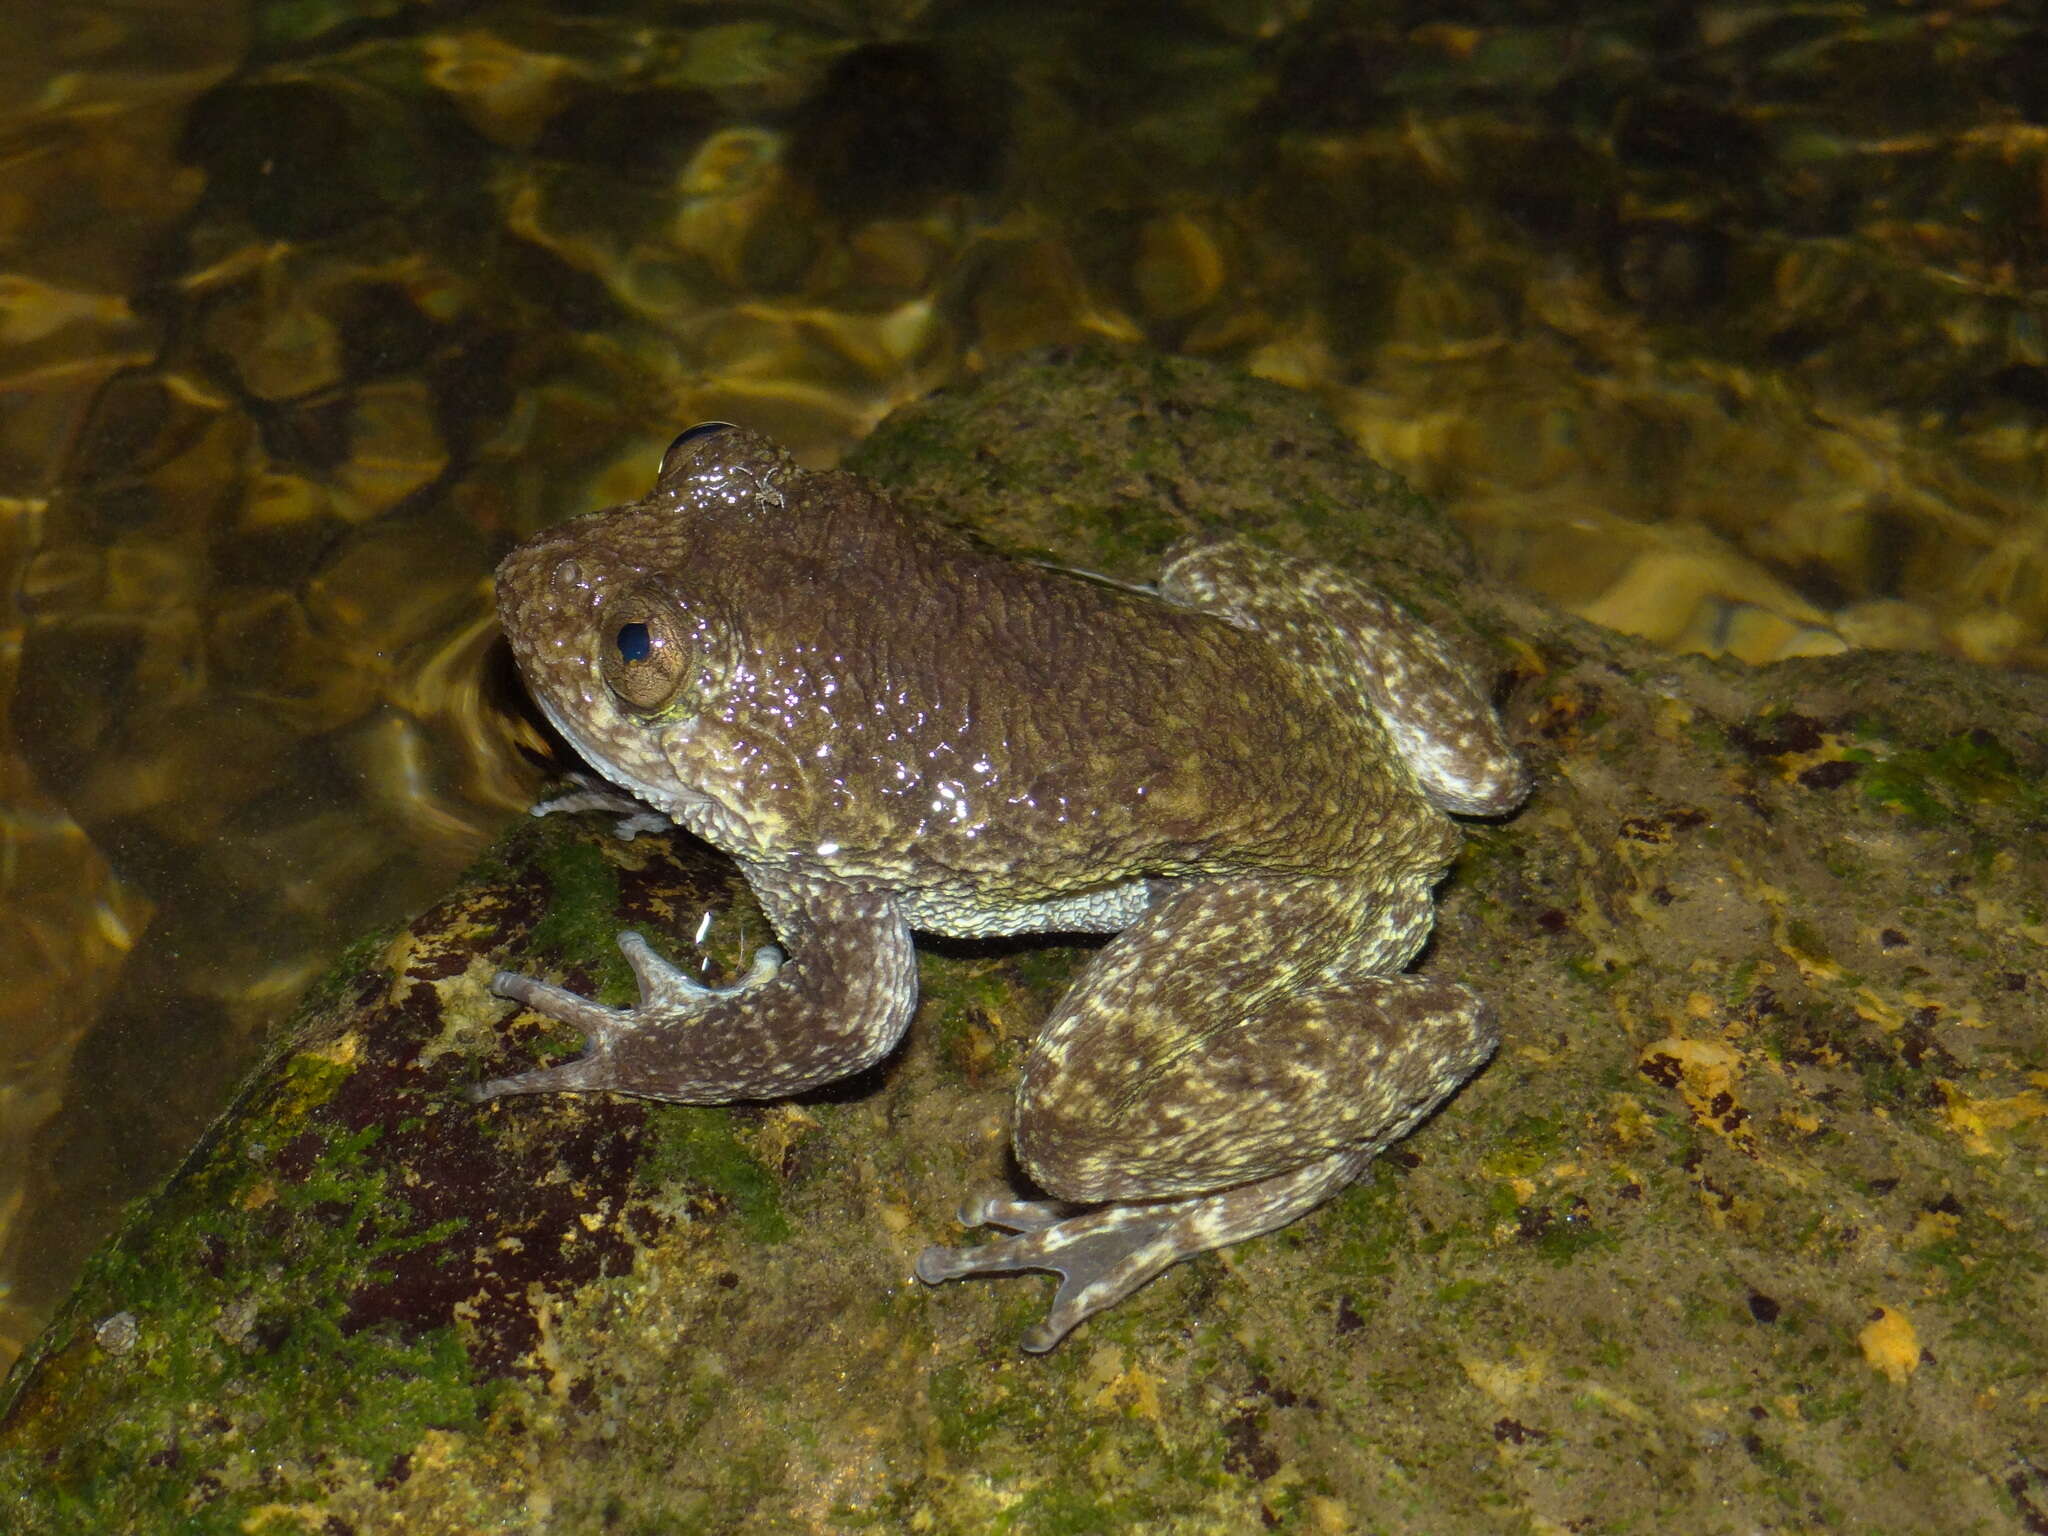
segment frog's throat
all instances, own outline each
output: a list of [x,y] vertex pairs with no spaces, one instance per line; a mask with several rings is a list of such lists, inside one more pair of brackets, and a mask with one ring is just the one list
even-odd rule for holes
[[616,785],[698,836],[707,836],[707,827],[718,818],[720,810],[714,798],[681,784],[656,785],[622,768],[608,753],[548,698],[534,695],[547,719],[592,770],[604,779]]

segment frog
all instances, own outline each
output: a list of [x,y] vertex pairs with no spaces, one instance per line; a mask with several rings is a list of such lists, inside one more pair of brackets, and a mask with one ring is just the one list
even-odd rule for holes
[[1003,1235],[923,1251],[913,1271],[926,1284],[1041,1270],[1059,1277],[1047,1313],[1019,1342],[1039,1353],[1178,1262],[1285,1226],[1346,1187],[1483,1065],[1498,1045],[1493,1009],[1460,982],[1410,969],[1434,926],[1434,892],[1462,846],[1461,817],[1503,817],[1522,803],[1530,779],[1473,671],[1438,633],[1357,575],[1227,533],[1193,531],[1168,548],[1152,583],[1128,583],[1002,552],[842,470],[808,470],[764,434],[711,421],[676,436],[646,497],[546,528],[506,555],[495,576],[500,626],[539,710],[598,777],[536,809],[616,812],[621,834],[673,824],[735,860],[775,937],[728,986],[702,983],[631,931],[618,940],[640,995],[614,1008],[537,977],[500,970],[493,992],[585,1035],[580,1057],[473,1085],[470,1099],[600,1090],[692,1105],[784,1099],[869,1069],[896,1049],[918,1002],[913,936],[1106,935],[1029,1043],[1009,1111],[1009,1143],[1024,1178],[967,1200],[959,1220]]

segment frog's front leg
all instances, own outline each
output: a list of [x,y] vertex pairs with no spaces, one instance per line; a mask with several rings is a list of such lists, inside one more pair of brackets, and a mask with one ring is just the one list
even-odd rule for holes
[[891,895],[858,890],[837,881],[753,867],[746,874],[791,958],[764,948],[746,977],[730,988],[707,988],[654,953],[637,933],[619,938],[642,994],[636,1007],[610,1008],[543,981],[506,971],[495,975],[491,990],[586,1033],[586,1054],[560,1065],[485,1082],[468,1091],[473,1100],[528,1093],[607,1090],[690,1104],[782,1097],[844,1077],[879,1061],[899,1040],[915,1008],[916,980],[910,933]]
[[1010,1228],[1020,1234],[967,1250],[927,1249],[916,1271],[926,1282],[1035,1269],[1062,1275],[1049,1316],[1022,1341],[1026,1350],[1047,1350],[1074,1326],[1184,1258],[1284,1226],[1354,1179],[1379,1149],[1407,1132],[1491,1054],[1496,1037],[1477,997],[1453,983],[1398,974],[1428,931],[1428,890],[1418,881],[1392,890],[1243,876],[1189,887],[1156,906],[1105,949],[1048,1022],[1026,1066],[1016,1114],[1015,1147],[1026,1172],[1061,1200],[1108,1203],[1077,1215],[1051,1203],[997,1201],[969,1207],[962,1219]]

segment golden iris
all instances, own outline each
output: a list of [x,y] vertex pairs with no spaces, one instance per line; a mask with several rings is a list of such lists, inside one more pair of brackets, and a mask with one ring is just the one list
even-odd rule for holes
[[680,613],[663,596],[643,589],[624,593],[605,608],[600,619],[601,670],[608,685],[627,706],[645,714],[667,706],[682,688],[691,658]]

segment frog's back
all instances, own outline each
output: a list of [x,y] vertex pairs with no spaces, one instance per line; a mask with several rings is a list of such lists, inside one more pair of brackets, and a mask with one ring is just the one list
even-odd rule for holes
[[837,756],[849,768],[864,756],[870,793],[915,815],[920,880],[958,877],[1019,892],[1066,890],[1134,875],[1258,868],[1326,873],[1393,862],[1425,867],[1446,863],[1458,842],[1454,827],[1418,794],[1412,775],[1333,641],[1326,665],[1218,613],[997,555],[880,502],[862,509],[835,500],[836,513],[850,513],[843,542],[826,538],[840,579],[818,594],[807,625],[817,638],[858,626],[866,641],[861,658],[847,657],[839,716],[866,749]]

